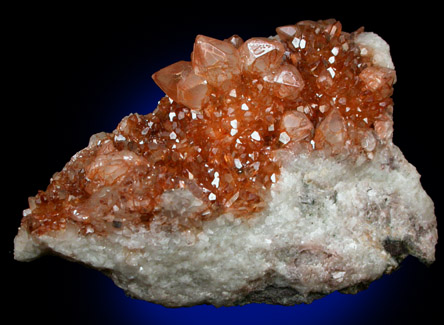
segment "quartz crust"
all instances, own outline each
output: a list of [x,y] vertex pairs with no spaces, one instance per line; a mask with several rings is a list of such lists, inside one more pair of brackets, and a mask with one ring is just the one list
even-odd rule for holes
[[343,32],[339,21],[306,21],[276,28],[277,35],[269,38],[257,37],[244,41],[238,34],[221,41],[201,34],[196,39],[190,61],[179,61],[155,73],[152,78],[166,94],[151,115],[132,114],[124,118],[113,132],[93,135],[88,146],[74,156],[61,172],[55,173],[47,189],[30,198],[15,240],[14,257],[21,261],[30,261],[47,252],[86,264],[105,272],[130,296],[172,307],[212,304],[218,306],[266,303],[289,305],[307,303],[335,291],[354,293],[385,274],[394,271],[408,254],[415,256],[425,263],[433,263],[438,235],[433,203],[421,187],[420,176],[393,143],[392,94],[396,76],[388,44],[376,34],[360,29],[352,33]]

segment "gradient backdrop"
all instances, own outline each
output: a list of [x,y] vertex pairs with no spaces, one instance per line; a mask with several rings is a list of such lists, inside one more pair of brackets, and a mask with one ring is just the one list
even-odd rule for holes
[[132,112],[149,114],[163,95],[151,79],[151,74],[163,67],[179,60],[189,60],[195,36],[201,34],[221,39],[237,34],[244,38],[275,35],[275,27],[307,19],[311,20],[334,18],[341,21],[345,31],[351,32],[362,26],[377,33],[389,42],[398,78],[395,88],[395,142],[422,175],[422,184],[435,202],[438,219],[442,220],[443,207],[439,185],[443,180],[442,164],[438,152],[442,139],[438,115],[441,108],[436,99],[442,93],[431,79],[440,69],[436,42],[438,21],[432,19],[436,9],[425,4],[389,11],[380,11],[376,5],[359,8],[315,5],[316,9],[301,7],[301,3],[280,4],[280,10],[269,4],[256,4],[257,11],[247,13],[240,5],[224,9],[191,12],[188,7],[172,10],[173,3],[161,4],[155,9],[134,8],[129,15],[121,13],[119,6],[113,14],[103,8],[93,12],[91,8],[23,7],[4,12],[6,21],[4,50],[9,58],[4,61],[9,83],[4,89],[3,122],[2,140],[7,149],[2,155],[8,193],[1,196],[8,212],[2,217],[7,221],[7,236],[2,236],[7,275],[5,279],[6,317],[11,314],[20,324],[30,320],[47,324],[340,324],[394,324],[414,320],[425,324],[442,317],[443,298],[437,294],[442,286],[442,250],[438,245],[437,262],[428,268],[410,256],[395,273],[385,276],[357,295],[332,294],[311,304],[289,307],[255,304],[241,307],[215,308],[211,306],[171,309],[150,303],[129,298],[105,276],[95,270],[54,257],[45,257],[31,263],[13,262],[13,239],[20,222],[22,210],[27,207],[27,197],[46,187],[53,173],[60,170],[73,154],[87,145],[90,135],[102,131],[111,132],[122,118]]

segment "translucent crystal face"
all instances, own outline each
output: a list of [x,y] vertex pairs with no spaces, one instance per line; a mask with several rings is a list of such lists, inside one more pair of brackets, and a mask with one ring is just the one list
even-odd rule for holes
[[242,62],[243,71],[264,76],[281,65],[285,50],[283,45],[280,41],[264,38],[253,38],[248,40],[240,46],[239,50]]
[[[63,171],[55,175],[46,192],[41,192],[30,201],[31,209],[27,219],[31,229],[42,232],[63,227],[69,218],[96,232],[117,225],[132,223],[149,225],[153,220],[173,229],[184,229],[197,226],[205,220],[229,211],[236,216],[245,216],[264,208],[268,188],[279,179],[280,162],[276,153],[283,149],[297,154],[318,151],[328,155],[342,155],[351,156],[365,153],[370,160],[377,145],[390,140],[392,132],[392,86],[395,80],[395,70],[374,65],[354,40],[361,30],[351,34],[343,32],[339,22],[331,20],[317,22],[304,21],[294,25],[277,28],[277,38],[253,38],[244,42],[237,34],[223,41],[201,35],[197,36],[190,62],[182,61],[173,64],[155,73],[152,78],[166,94],[154,112],[145,116],[134,114],[122,120],[113,134],[104,134],[93,141],[90,147],[76,155]],[[180,205],[188,205],[194,216],[177,219],[164,202],[172,202],[175,195],[165,194],[184,190],[188,199]],[[95,217],[91,219],[88,209],[96,209]]]

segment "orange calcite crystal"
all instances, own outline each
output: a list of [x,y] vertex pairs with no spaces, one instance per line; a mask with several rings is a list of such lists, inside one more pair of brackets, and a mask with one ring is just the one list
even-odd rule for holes
[[[155,73],[152,78],[166,94],[153,113],[144,116],[133,114],[123,119],[112,134],[99,134],[92,138],[90,146],[77,154],[60,173],[55,174],[47,190],[30,199],[30,206],[22,223],[30,230],[40,233],[65,227],[68,220],[75,222],[87,233],[91,231],[99,232],[129,224],[141,224],[149,227],[154,219],[172,230],[199,227],[203,221],[228,211],[239,217],[248,215],[263,208],[268,189],[279,178],[280,162],[276,154],[280,150],[290,150],[296,153],[321,152],[326,155],[340,155],[351,156],[364,153],[370,160],[377,145],[391,138],[392,130],[392,86],[395,81],[394,69],[376,66],[355,41],[362,29],[350,34],[342,31],[341,24],[335,20],[307,21],[277,28],[277,36],[269,38],[252,38],[244,42],[237,34],[223,41],[201,35],[197,36],[190,62],[182,61],[173,64]],[[186,189],[199,204],[193,208],[193,216],[181,219],[168,216],[164,207],[171,200],[168,193]],[[93,218],[88,209],[96,209]]]
[[209,84],[219,88],[224,82],[232,79],[241,74],[240,60],[238,50],[229,42],[222,41],[201,35],[197,35],[195,43],[192,58],[192,63],[195,73],[205,78]]
[[281,66],[285,50],[284,46],[280,41],[264,38],[253,38],[243,43],[239,50],[242,60],[243,71],[264,76]]

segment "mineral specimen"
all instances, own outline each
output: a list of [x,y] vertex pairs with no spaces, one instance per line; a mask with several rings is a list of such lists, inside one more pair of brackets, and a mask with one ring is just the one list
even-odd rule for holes
[[354,292],[384,274],[394,270],[408,253],[427,263],[433,263],[437,232],[433,203],[421,187],[418,174],[392,142],[393,129],[391,96],[396,77],[387,43],[377,35],[360,29],[352,33],[343,32],[339,22],[332,19],[323,21],[303,21],[293,25],[278,27],[276,36],[267,38],[257,37],[244,41],[236,35],[224,40],[198,35],[189,61],[177,62],[155,73],[152,78],[166,94],[153,113],[144,116],[133,114],[124,118],[113,133],[100,133],[92,136],[88,147],[74,155],[61,172],[54,175],[47,189],[30,198],[15,240],[15,259],[28,262],[45,253],[54,253],[104,271],[131,296],[172,307],[205,304],[224,306],[261,302],[287,305],[310,302],[334,291]]

